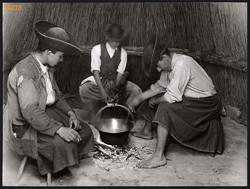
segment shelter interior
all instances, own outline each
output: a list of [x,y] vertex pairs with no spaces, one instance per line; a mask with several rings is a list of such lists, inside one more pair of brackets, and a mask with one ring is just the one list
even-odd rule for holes
[[[46,20],[63,27],[72,34],[83,50],[82,54],[78,56],[66,55],[62,64],[57,65],[55,74],[60,90],[64,93],[67,100],[72,107],[79,110],[84,107],[79,98],[78,89],[81,81],[91,75],[90,68],[91,59],[90,52],[93,46],[105,40],[103,32],[104,25],[110,22],[122,24],[129,34],[125,39],[122,44],[128,53],[128,63],[126,68],[129,72],[129,80],[140,86],[142,90],[146,90],[158,78],[147,78],[142,71],[142,55],[143,47],[153,32],[158,35],[162,43],[168,46],[172,52],[183,53],[193,57],[204,68],[215,84],[216,89],[222,100],[226,116],[222,119],[226,137],[226,149],[224,154],[213,158],[183,147],[173,142],[169,147],[169,153],[165,155],[171,160],[166,166],[155,170],[140,170],[134,169],[134,163],[138,160],[132,158],[125,163],[120,164],[109,159],[103,160],[90,157],[81,161],[80,167],[72,167],[76,177],[54,177],[53,185],[80,186],[127,186],[206,186],[247,186],[247,180],[247,37],[247,3],[241,2],[132,2],[80,3],[71,2],[39,3],[33,3],[17,3],[23,7],[21,11],[3,11],[3,106],[6,102],[6,83],[9,72],[17,62],[30,51],[36,49],[37,39],[33,30],[34,23],[40,20]],[[11,175],[15,175],[20,158],[9,152],[3,156],[6,162],[3,161],[4,169],[3,184],[8,185],[25,186],[29,185],[36,186],[45,185],[44,178],[40,177],[36,167],[32,162],[26,167],[27,171],[24,175],[21,182],[16,183]],[[146,146],[149,150],[144,156],[149,154],[156,142],[156,137],[150,142],[130,136],[130,144],[140,147]],[[136,123],[135,130],[140,127],[142,123]],[[6,5],[14,3],[3,3]]]

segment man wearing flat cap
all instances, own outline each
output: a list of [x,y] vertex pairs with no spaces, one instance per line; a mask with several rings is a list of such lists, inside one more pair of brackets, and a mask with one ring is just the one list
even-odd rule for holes
[[124,99],[120,102],[125,105],[132,99],[137,95],[141,93],[140,87],[135,84],[131,82],[126,80],[128,73],[125,69],[127,64],[127,52],[120,46],[121,42],[125,36],[125,33],[121,25],[117,24],[107,24],[105,28],[105,32],[106,42],[94,46],[91,52],[91,71],[93,75],[83,80],[79,88],[79,91],[82,102],[84,103],[88,110],[92,110],[89,117],[90,121],[94,119],[97,111],[100,106],[101,102],[107,103],[113,98],[115,94],[119,93],[119,99]]
[[7,116],[3,119],[9,123],[5,129],[5,140],[9,145],[9,147],[21,155],[25,155],[32,158],[36,159],[39,171],[43,175],[57,172],[75,164],[79,163],[80,157],[94,150],[94,140],[92,132],[88,125],[79,121],[71,108],[66,102],[57,85],[54,75],[54,67],[58,64],[63,61],[63,54],[80,54],[81,50],[76,45],[70,34],[63,29],[51,23],[44,21],[39,21],[34,26],[35,32],[39,40],[38,48],[16,64],[8,76],[7,87],[7,93],[8,97],[5,112]]
[[143,66],[145,74],[149,77],[153,77],[154,71],[157,70],[161,73],[160,79],[147,90],[138,96],[129,104],[129,109],[134,110],[140,104],[137,112],[143,116],[146,122],[142,131],[133,133],[134,136],[149,140],[153,138],[152,129],[154,124],[157,128],[157,141],[156,150],[150,159],[137,163],[137,167],[142,168],[154,168],[166,165],[165,151],[166,143],[170,136],[178,142],[183,145],[202,152],[210,153],[211,155],[223,153],[224,145],[224,140],[223,129],[220,118],[222,109],[222,105],[211,79],[200,65],[192,58],[185,55],[171,52],[165,47],[161,52],[158,37],[154,34],[145,47],[143,53]]

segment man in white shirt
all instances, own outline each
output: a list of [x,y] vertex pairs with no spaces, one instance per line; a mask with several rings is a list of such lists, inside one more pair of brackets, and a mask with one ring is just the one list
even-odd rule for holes
[[[183,145],[202,152],[207,152],[211,154],[219,153],[220,155],[223,151],[224,145],[223,129],[220,118],[222,107],[221,102],[216,93],[215,88],[211,79],[200,65],[192,58],[188,56],[171,52],[166,47],[158,57],[158,62],[155,58],[155,67],[161,74],[160,79],[146,91],[139,95],[129,104],[129,108],[132,110],[142,102],[137,112],[145,118],[146,123],[142,131],[133,133],[134,136],[146,139],[152,139],[152,129],[153,124],[157,126],[157,146],[154,154],[150,159],[137,163],[138,168],[153,168],[165,165],[167,162],[164,153],[168,136],[170,135],[178,142]],[[154,41],[155,48],[160,48]],[[151,55],[154,52],[143,52]]]
[[[126,104],[135,96],[142,92],[141,91],[140,87],[133,83],[129,81],[126,82],[126,78],[128,74],[125,70],[127,63],[127,53],[120,45],[121,41],[124,37],[124,32],[122,28],[119,24],[108,24],[105,29],[106,37],[107,42],[99,44],[93,47],[91,54],[91,71],[93,75],[83,80],[79,88],[79,91],[82,102],[84,103],[88,110],[92,110],[89,117],[90,119],[94,119],[96,111],[98,110],[100,102],[101,101],[106,103],[114,97],[114,94],[118,92],[122,88],[123,92],[119,94],[126,101],[121,103]],[[124,87],[120,86],[124,84]]]

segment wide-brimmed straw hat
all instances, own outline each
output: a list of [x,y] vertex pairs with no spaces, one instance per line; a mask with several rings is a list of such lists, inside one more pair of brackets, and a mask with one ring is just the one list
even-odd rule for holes
[[160,57],[160,52],[161,48],[159,40],[158,35],[154,34],[153,33],[147,42],[143,50],[142,65],[143,70],[146,76],[149,77],[154,77],[159,75],[156,68]]
[[82,50],[79,48],[74,40],[71,35],[62,28],[54,24],[50,23],[46,21],[37,21],[39,22],[35,23],[34,29],[37,36],[40,41],[50,47],[54,50],[63,52],[67,54],[78,54],[82,53]]
[[127,36],[128,32],[127,29],[125,32],[124,30],[120,24],[112,23],[110,23],[105,25],[105,30],[104,28],[105,34],[110,38],[108,39],[115,42],[119,42],[121,41]]

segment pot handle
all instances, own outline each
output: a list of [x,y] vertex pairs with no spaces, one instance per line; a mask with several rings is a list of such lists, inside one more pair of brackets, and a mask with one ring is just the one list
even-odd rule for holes
[[115,106],[113,104],[109,103],[107,103],[107,105],[103,107],[98,111],[96,116],[96,120],[99,119],[100,116],[103,110],[111,106]]
[[114,106],[118,106],[124,108],[126,111],[127,109],[127,111],[132,118],[133,125],[134,123],[134,117],[129,108],[126,107],[122,105],[117,104],[107,103],[107,105],[103,107],[98,111],[96,116],[96,120],[98,120],[103,110],[109,107]]
[[[115,105],[123,108],[126,110],[127,110],[127,111],[132,118],[132,122],[134,123],[134,117],[129,108],[126,107],[122,105],[117,104]],[[128,118],[129,118],[129,117],[128,116]]]

